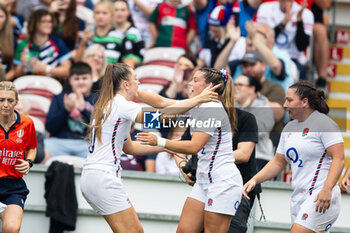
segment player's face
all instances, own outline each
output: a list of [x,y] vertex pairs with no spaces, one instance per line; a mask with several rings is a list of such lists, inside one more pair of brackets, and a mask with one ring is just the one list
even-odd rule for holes
[[126,3],[121,1],[118,1],[114,3],[115,11],[115,22],[118,24],[123,23],[127,21],[130,14],[128,7]]
[[139,82],[136,78],[136,75],[134,71],[132,70],[131,69],[131,73],[128,84],[129,84],[128,93],[132,100],[133,99],[136,97],[136,96],[138,88]]
[[196,71],[193,76],[192,80],[190,81],[188,85],[189,87],[189,96],[190,98],[198,95],[206,88],[209,84],[206,83],[204,77],[203,78],[203,73],[200,71]]
[[17,101],[15,92],[13,91],[1,90],[0,93],[0,114],[2,117],[6,117],[11,116],[14,112],[15,107],[18,101]]
[[69,82],[74,92],[79,92],[83,94],[84,96],[88,96],[90,94],[91,88],[93,84],[93,79],[91,74],[86,74],[76,75],[77,74],[73,75],[69,78]]
[[289,88],[286,93],[285,100],[285,102],[283,106],[289,114],[289,117],[293,119],[297,119],[298,121],[298,116],[303,112],[306,106],[306,104],[305,100],[301,100],[297,94],[295,88]]
[[94,15],[96,26],[100,26],[101,27],[106,26],[110,24],[111,24],[113,15],[110,9],[108,9],[106,5],[102,4],[99,4],[95,6],[94,11]]

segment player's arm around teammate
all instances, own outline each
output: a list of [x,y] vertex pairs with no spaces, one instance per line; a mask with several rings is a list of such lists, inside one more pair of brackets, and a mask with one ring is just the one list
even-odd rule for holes
[[[189,83],[190,91],[190,99],[196,96],[211,83],[214,85],[223,84],[215,91],[218,93],[221,103],[210,103],[202,105],[190,112],[193,119],[200,121],[213,118],[221,120],[221,127],[215,127],[214,132],[209,129],[204,130],[203,128],[197,126],[192,129],[192,136],[191,140],[177,141],[161,138],[148,133],[139,133],[136,138],[141,141],[146,145],[156,146],[157,145],[178,153],[191,154],[196,154],[199,158],[197,174],[197,181],[185,203],[183,208],[177,233],[199,233],[204,228],[206,233],[227,233],[232,216],[236,211],[235,205],[238,205],[241,199],[242,183],[242,179],[238,170],[234,163],[234,158],[232,155],[232,132],[236,126],[235,110],[233,100],[233,85],[232,80],[224,70],[220,71],[208,68],[202,68],[194,73],[193,80]],[[210,117],[203,113],[209,113]],[[222,192],[218,191],[224,189]]]

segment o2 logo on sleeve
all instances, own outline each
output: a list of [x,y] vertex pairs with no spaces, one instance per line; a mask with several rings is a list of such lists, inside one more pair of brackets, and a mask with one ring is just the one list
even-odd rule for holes
[[286,155],[293,163],[298,163],[298,167],[303,167],[303,162],[299,157],[297,150],[293,147],[292,147],[287,150]]

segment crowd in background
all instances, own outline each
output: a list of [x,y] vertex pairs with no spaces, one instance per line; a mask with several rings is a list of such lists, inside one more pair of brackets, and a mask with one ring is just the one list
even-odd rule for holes
[[[174,47],[183,48],[186,52],[177,60],[172,81],[161,90],[160,94],[166,97],[180,100],[188,97],[188,83],[193,71],[200,67],[225,68],[234,78],[236,106],[250,112],[256,117],[259,133],[259,142],[256,147],[257,166],[259,170],[273,157],[283,125],[289,120],[282,106],[287,88],[298,80],[315,80],[316,86],[325,90],[326,86],[326,70],[328,55],[328,42],[326,30],[327,18],[323,11],[331,6],[331,1],[311,0],[279,0],[275,1],[265,0],[119,0],[29,0],[25,1],[7,0],[0,0],[0,77],[11,82],[19,77],[30,74],[49,76],[59,81],[63,87],[62,93],[53,97],[45,122],[46,133],[38,138],[38,146],[41,142],[40,155],[35,162],[43,163],[52,156],[69,155],[87,157],[86,130],[107,64],[121,62],[135,68],[143,65],[143,58],[148,49],[154,47]],[[164,173],[177,173],[173,156],[166,153],[137,157],[126,154],[122,156],[122,168],[127,169]],[[170,132],[168,138],[179,138],[182,134]],[[131,135],[135,135],[139,130],[136,124]],[[310,67],[315,67],[316,72],[310,72]],[[166,137],[169,132],[160,132]]]

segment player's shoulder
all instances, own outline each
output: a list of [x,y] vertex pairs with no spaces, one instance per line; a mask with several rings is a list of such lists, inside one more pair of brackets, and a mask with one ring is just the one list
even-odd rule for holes
[[219,107],[223,107],[222,103],[220,102],[207,102],[202,104],[201,103],[200,108],[210,108],[208,107],[212,108]]

